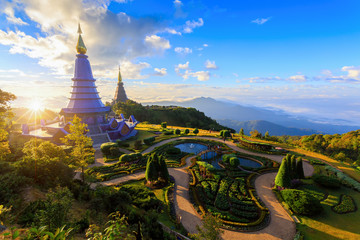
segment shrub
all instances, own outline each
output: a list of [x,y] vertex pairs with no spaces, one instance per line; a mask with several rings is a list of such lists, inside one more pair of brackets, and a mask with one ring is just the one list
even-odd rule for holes
[[313,175],[312,178],[315,182],[325,187],[330,188],[339,188],[341,185],[340,181],[338,180],[334,177],[327,176],[323,175]]
[[162,128],[167,128],[167,122],[162,122],[161,125]]
[[111,154],[110,149],[113,148],[117,148],[118,146],[118,144],[116,143],[110,142],[106,142],[108,143],[103,143],[101,146],[101,152],[106,156],[110,156]]
[[198,128],[195,128],[193,131],[194,134],[198,134],[199,132]]
[[169,147],[166,151],[167,154],[172,155],[177,155],[181,153],[181,150],[179,148],[173,147]]
[[184,132],[185,134],[189,134],[190,133],[189,129],[185,129]]
[[165,130],[164,135],[173,135],[175,133],[172,131],[166,131]]
[[286,189],[281,191],[281,194],[285,202],[289,205],[293,212],[297,213],[298,214],[310,216],[315,215],[321,212],[322,210],[322,205],[321,205],[319,200],[304,191],[292,189]]
[[123,155],[119,157],[119,161],[122,163],[131,161],[131,156],[130,158],[129,154],[123,154]]
[[175,132],[173,133],[176,135],[178,135],[182,132],[178,129],[177,129],[173,131]]
[[149,145],[153,142],[155,141],[155,137],[148,137],[150,138],[146,138],[142,141],[144,141],[144,144]]
[[238,167],[238,166],[240,163],[239,159],[236,157],[231,157],[229,161],[230,165],[235,168]]
[[230,159],[230,158],[235,157],[237,156],[234,154],[224,154],[222,157],[222,159],[223,163],[228,164]]

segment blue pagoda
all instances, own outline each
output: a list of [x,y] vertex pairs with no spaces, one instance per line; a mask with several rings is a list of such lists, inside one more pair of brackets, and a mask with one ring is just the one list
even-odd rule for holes
[[[93,76],[88,56],[86,55],[87,49],[81,36],[82,32],[79,24],[78,31],[79,35],[76,47],[77,53],[75,63],[75,68],[71,93],[67,107],[61,109],[60,114],[61,117],[50,121],[41,120],[41,125],[32,124],[34,125],[23,124],[22,129],[23,135],[36,137],[52,141],[60,144],[63,137],[69,133],[69,126],[72,120],[75,115],[81,118],[83,122],[88,125],[89,132],[87,133],[93,140],[94,146],[106,142],[118,140],[123,140],[135,135],[138,132],[134,129],[138,122],[132,114],[127,120],[121,113],[117,119],[107,117],[111,111],[111,106],[105,106],[101,100],[95,84],[96,81]],[[119,74],[121,80],[120,71]]]

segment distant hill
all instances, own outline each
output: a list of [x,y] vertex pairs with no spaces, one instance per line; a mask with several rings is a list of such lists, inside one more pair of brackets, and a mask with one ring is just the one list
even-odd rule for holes
[[[229,129],[229,127],[222,126],[219,123],[207,116],[202,112],[193,108],[187,108],[175,106],[174,107],[156,106],[158,105],[147,106],[143,106],[140,104],[129,99],[126,103],[118,103],[112,106],[114,112],[118,114],[122,113],[126,118],[133,114],[138,121],[142,122],[146,121],[155,124],[159,124],[167,121],[168,125],[204,129],[212,129],[218,131],[224,129]],[[235,131],[231,129],[229,130]]]
[[192,107],[203,112],[208,116],[216,120],[227,119],[235,120],[241,122],[257,120],[261,120],[273,123],[287,128],[308,129],[312,129],[316,132],[320,132],[332,134],[349,132],[360,128],[359,126],[352,126],[328,124],[317,123],[308,119],[302,118],[297,118],[282,111],[269,110],[256,107],[251,107],[220,101],[210,98],[201,97],[192,100],[180,102],[172,102],[168,101],[145,103],[143,104],[155,104],[165,106],[174,105],[172,106]]
[[225,119],[220,119],[222,120],[216,120],[222,125],[227,126],[234,129],[238,132],[242,127],[244,129],[244,133],[249,136],[250,132],[250,131],[257,130],[264,135],[267,131],[268,131],[271,136],[279,136],[284,135],[295,136],[299,136],[315,134],[319,134],[320,133],[316,131],[311,129],[306,129],[290,128],[286,127],[266,121],[261,120],[245,121],[241,121]]

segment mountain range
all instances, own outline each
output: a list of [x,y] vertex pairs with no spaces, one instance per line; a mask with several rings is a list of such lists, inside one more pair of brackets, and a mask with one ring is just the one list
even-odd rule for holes
[[181,102],[173,101],[149,102],[143,102],[144,105],[176,106],[187,107],[191,107],[203,112],[208,116],[216,120],[223,125],[234,129],[238,132],[242,127],[246,134],[255,129],[263,134],[268,130],[270,135],[309,135],[319,133],[330,134],[343,133],[359,129],[359,126],[337,125],[333,124],[321,123],[316,122],[318,119],[307,119],[303,117],[296,117],[279,110],[271,110],[263,108],[247,106],[243,106],[238,104],[217,100],[210,98],[201,97],[190,100]]

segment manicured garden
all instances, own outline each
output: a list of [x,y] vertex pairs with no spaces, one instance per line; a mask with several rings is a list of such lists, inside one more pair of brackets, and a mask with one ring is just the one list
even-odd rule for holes
[[[194,199],[195,206],[197,206],[201,214],[205,214],[208,212],[215,216],[219,217],[222,223],[223,227],[243,231],[256,231],[266,226],[269,219],[269,214],[268,210],[259,200],[256,195],[254,188],[254,177],[257,176],[256,171],[272,170],[278,165],[269,159],[232,152],[233,153],[223,155],[222,159],[219,163],[224,169],[216,169],[206,161],[197,161],[190,169],[192,180],[190,184]],[[263,163],[260,168],[248,168],[249,172],[238,168],[239,162],[238,157],[252,158]]]
[[[300,235],[307,239],[359,239],[360,235],[360,230],[358,227],[360,223],[360,213],[357,209],[358,204],[360,204],[360,200],[359,183],[343,173],[322,162],[314,160],[309,161],[314,167],[314,175],[310,178],[302,179],[297,177],[291,178],[290,185],[286,186],[280,185],[284,182],[278,181],[282,176],[291,174],[291,170],[282,174],[282,166],[288,166],[286,158],[284,158],[283,163],[275,180],[277,195],[279,199],[289,211],[289,213],[296,216],[299,220],[297,227]],[[283,180],[288,177],[284,176]]]

